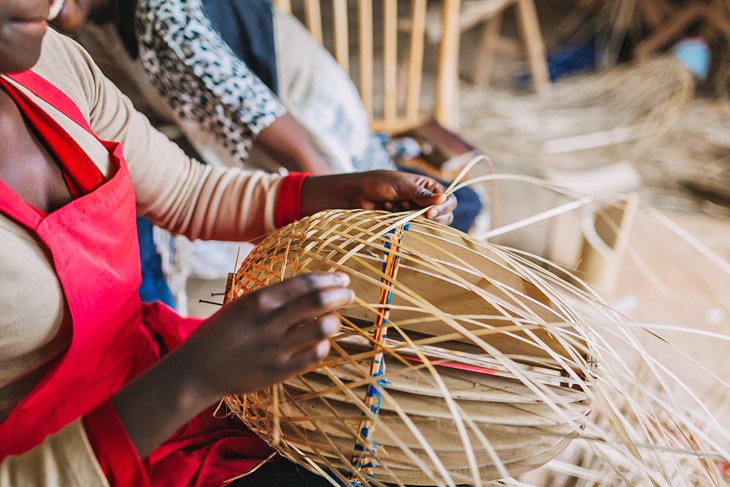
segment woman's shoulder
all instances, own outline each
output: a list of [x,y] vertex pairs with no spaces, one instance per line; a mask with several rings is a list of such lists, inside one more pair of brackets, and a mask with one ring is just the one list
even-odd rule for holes
[[81,46],[71,39],[48,28],[43,44],[40,59],[32,70],[58,88],[76,103],[84,115],[88,117],[95,92],[97,83],[94,63],[88,54]]

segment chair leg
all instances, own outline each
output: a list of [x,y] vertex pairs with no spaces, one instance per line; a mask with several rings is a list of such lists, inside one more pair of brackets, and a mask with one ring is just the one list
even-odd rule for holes
[[473,74],[473,83],[479,86],[488,84],[495,53],[500,34],[502,21],[502,12],[500,12],[486,21],[483,27],[475,62]]
[[622,261],[628,247],[629,237],[638,208],[639,200],[637,193],[631,193],[623,204],[609,205],[595,212],[585,212],[583,216],[582,228],[584,233],[584,240],[577,272],[587,282],[604,295],[610,295],[614,290],[616,286]]
[[707,22],[716,30],[727,39],[730,40],[730,17],[727,12],[723,11],[720,7],[714,6],[708,6]]
[[675,7],[666,0],[638,0],[636,7],[642,18],[644,24],[652,30],[658,27],[669,17],[675,13]]
[[540,29],[537,14],[533,0],[517,0],[516,4],[518,21],[526,51],[534,88],[538,92],[545,92],[549,87],[549,78],[546,57],[546,52],[542,35]]

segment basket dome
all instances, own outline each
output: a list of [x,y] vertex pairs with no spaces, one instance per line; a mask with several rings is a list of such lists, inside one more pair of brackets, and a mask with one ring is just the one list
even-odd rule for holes
[[552,288],[553,275],[502,247],[477,241],[453,229],[402,214],[332,210],[309,217],[273,233],[255,247],[229,281],[227,302],[254,290],[304,272],[339,271],[349,273],[356,303],[339,311],[345,327],[333,340],[329,357],[315,369],[253,394],[227,396],[226,402],[231,411],[283,455],[313,471],[351,485],[413,485],[474,484],[515,475],[539,467],[558,454],[585,425],[590,406],[583,378],[593,368],[587,339],[576,325],[577,316]]

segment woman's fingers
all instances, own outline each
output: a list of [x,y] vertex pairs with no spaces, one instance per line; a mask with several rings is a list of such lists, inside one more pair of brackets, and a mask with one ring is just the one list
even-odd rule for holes
[[454,218],[454,217],[453,213],[448,213],[448,214],[434,218],[433,221],[448,226],[453,222]]
[[257,291],[252,298],[259,308],[261,312],[272,312],[277,309],[306,294],[315,293],[332,288],[343,288],[348,285],[350,281],[348,275],[343,273],[306,273],[270,286]]
[[354,292],[348,288],[344,287],[330,287],[323,289],[318,289],[305,294],[300,295],[290,301],[284,306],[279,307],[271,313],[269,320],[272,326],[279,328],[283,336],[291,326],[316,318],[339,308],[349,305],[354,299]]
[[289,328],[288,333],[280,341],[275,366],[271,369],[274,381],[280,381],[291,376],[302,372],[318,363],[328,355],[330,348],[329,338],[340,330],[341,324],[339,318],[333,314],[328,314]]
[[330,344],[328,340],[323,340],[315,345],[314,347],[310,347],[294,355],[287,361],[286,366],[288,375],[299,373],[319,363],[329,354]]
[[446,195],[444,187],[437,181],[424,176],[420,176],[409,181],[411,184],[410,193],[413,195],[411,199],[405,198],[402,204],[408,210],[411,206],[411,202],[423,207],[433,205],[426,214],[426,217],[435,221],[448,225],[453,221],[453,212],[457,206],[457,199],[452,195]]
[[427,218],[432,219],[441,223],[448,219],[448,225],[453,219],[453,212],[457,206],[457,201],[455,196],[452,194],[446,198],[446,201],[429,209],[426,215]]
[[337,315],[330,313],[296,326],[291,327],[282,340],[284,346],[289,348],[292,355],[313,347],[322,341],[327,340],[341,330],[341,321]]
[[420,207],[424,207],[435,204],[438,205],[443,204],[445,198],[444,194],[445,188],[439,183],[431,178],[424,176],[405,173],[402,173],[402,182],[398,192],[401,197],[401,202],[410,202],[415,204]]

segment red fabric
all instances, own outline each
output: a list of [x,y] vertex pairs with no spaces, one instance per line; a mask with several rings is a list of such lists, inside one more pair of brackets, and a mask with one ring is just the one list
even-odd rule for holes
[[[220,486],[226,481],[251,470],[269,457],[272,452],[271,448],[249,430],[242,428],[239,420],[231,417],[217,418],[213,416],[214,408],[209,408],[188,423],[160,447],[155,450],[149,457],[151,477],[160,480],[160,485],[178,486],[171,479],[180,478],[180,471],[185,472],[186,485],[197,487]],[[192,470],[194,464],[197,468]]]
[[88,122],[84,117],[76,104],[57,87],[32,71],[25,71],[8,75],[8,77],[14,80],[22,86],[50,104],[92,135],[95,135]]
[[294,172],[288,174],[282,181],[277,198],[275,218],[275,227],[280,228],[301,218],[301,192],[304,181],[311,174],[307,173]]
[[50,151],[55,155],[71,195],[75,198],[89,193],[103,184],[105,180],[101,172],[85,152],[69,137],[62,131],[60,126],[51,116],[31,102],[24,94],[13,88],[4,80],[0,77],[0,85],[15,102],[29,123],[36,131],[40,139],[45,141]]
[[122,486],[149,486],[149,481],[146,470],[135,448],[118,416],[112,400],[106,400],[89,413],[83,419],[83,423],[87,436],[102,469],[111,487]]
[[[158,350],[150,334],[141,324],[141,309],[136,290],[141,280],[135,226],[135,199],[118,144],[106,143],[111,163],[117,170],[111,178],[95,190],[44,216],[36,212],[4,183],[0,184],[0,211],[28,229],[46,248],[66,297],[68,312],[65,326],[73,327],[69,348],[55,361],[32,391],[16,405],[9,417],[0,424],[0,458],[26,451],[40,443],[43,439],[91,410],[158,359]],[[61,164],[73,170],[74,166],[66,163],[78,155],[73,151],[66,152],[68,145],[50,146],[53,140],[42,140],[55,152]],[[87,157],[78,161],[86,166],[76,166],[79,171],[91,171],[93,164]],[[77,109],[68,116],[81,116]],[[43,124],[45,120],[39,117],[34,123]],[[47,126],[35,130],[46,132]]]
[[[164,303],[157,301],[152,303],[142,303],[142,320],[148,329],[152,331],[155,336],[160,338],[164,344],[165,351],[170,351],[188,338],[188,337],[200,324],[202,320],[198,318],[186,318],[179,315],[172,309]],[[174,326],[169,325],[174,322]]]
[[[0,461],[10,454],[21,454],[41,443],[43,439],[84,415],[100,461],[113,481],[126,482],[128,473],[125,458],[113,458],[108,449],[120,440],[120,424],[110,425],[104,421],[115,421],[102,404],[126,384],[160,359],[160,341],[166,350],[174,348],[196,328],[200,321],[182,318],[162,305],[142,306],[137,292],[141,279],[135,220],[135,197],[119,145],[101,141],[109,151],[111,164],[116,170],[110,179],[66,205],[46,215],[39,213],[0,179],[0,212],[26,228],[46,248],[64,292],[68,309],[66,325],[72,327],[71,342],[68,348],[49,368],[41,380],[0,425]],[[151,455],[146,462],[151,485],[212,485],[222,478],[229,478],[248,471],[268,456],[271,451],[264,442],[239,426],[234,427],[209,415],[202,415],[183,428]],[[87,157],[81,157],[68,141],[72,137],[41,115],[33,118],[33,125],[74,181],[84,179],[82,174],[97,169]],[[47,81],[31,72],[9,76],[89,131],[89,127],[76,105]],[[25,98],[19,106],[25,115],[41,109]],[[120,454],[130,460],[128,439],[119,444]]]

